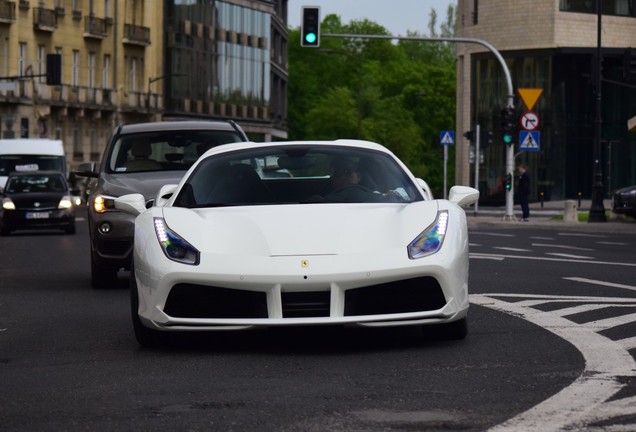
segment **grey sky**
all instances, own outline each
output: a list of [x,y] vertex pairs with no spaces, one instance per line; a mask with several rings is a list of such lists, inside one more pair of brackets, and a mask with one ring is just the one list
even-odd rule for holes
[[353,20],[367,19],[383,26],[393,35],[406,35],[407,30],[416,31],[423,34],[428,34],[428,28],[429,16],[432,9],[437,10],[438,24],[446,18],[446,12],[450,4],[456,5],[458,0],[289,0],[288,7],[288,23],[291,28],[300,26],[301,6],[319,6],[321,10],[321,17],[331,14],[339,15],[343,23],[348,23]]

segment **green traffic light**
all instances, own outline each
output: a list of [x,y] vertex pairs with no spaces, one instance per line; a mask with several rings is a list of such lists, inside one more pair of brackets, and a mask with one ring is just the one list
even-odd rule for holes
[[511,144],[512,142],[512,135],[510,134],[504,134],[503,136],[503,140],[505,144]]
[[310,32],[305,35],[305,41],[310,44],[311,44],[315,43],[317,38],[316,33],[312,32]]

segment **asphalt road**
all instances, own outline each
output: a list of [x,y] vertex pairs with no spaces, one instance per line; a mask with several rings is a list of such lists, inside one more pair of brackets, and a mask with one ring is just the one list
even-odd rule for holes
[[[126,273],[121,275],[119,289],[95,290],[90,287],[88,241],[85,221],[79,223],[77,236],[54,233],[20,234],[0,239],[0,430],[11,431],[221,430],[226,431],[430,431],[445,430],[482,431],[510,422],[505,430],[529,430],[528,410],[541,406],[580,381],[590,362],[585,350],[528,313],[536,309],[518,301],[547,294],[633,298],[633,291],[563,278],[570,277],[630,285],[634,268],[507,257],[525,253],[496,248],[540,249],[524,230],[471,227],[471,306],[469,337],[459,342],[440,341],[415,329],[366,330],[354,329],[303,329],[198,335],[181,338],[162,350],[144,350],[135,342],[130,321]],[[595,250],[595,261],[635,261],[629,249],[606,245]],[[626,377],[617,399],[630,401],[631,380]],[[541,236],[558,238],[552,244],[580,244],[577,237],[561,238],[552,233]],[[620,337],[631,334],[634,324],[619,329]],[[540,410],[534,418],[545,422],[549,415]],[[513,235],[509,237],[487,234],[493,230]],[[569,409],[567,403],[556,401],[561,409]],[[632,252],[636,238],[629,238]],[[626,242],[613,237],[608,242]]]

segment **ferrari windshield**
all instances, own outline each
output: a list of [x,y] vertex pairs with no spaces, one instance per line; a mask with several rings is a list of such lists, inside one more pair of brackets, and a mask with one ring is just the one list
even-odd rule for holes
[[378,151],[344,146],[295,145],[257,147],[209,157],[201,162],[191,174],[177,195],[174,205],[187,208],[233,205],[284,204],[297,203],[404,203],[423,199],[419,189],[391,155]]

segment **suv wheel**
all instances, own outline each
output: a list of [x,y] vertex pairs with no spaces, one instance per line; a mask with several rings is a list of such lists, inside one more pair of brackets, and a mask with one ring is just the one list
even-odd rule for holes
[[91,253],[91,285],[95,288],[106,288],[113,287],[117,285],[117,269],[109,268],[101,266],[97,263],[93,253]]

